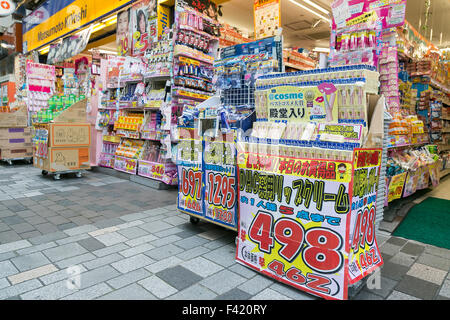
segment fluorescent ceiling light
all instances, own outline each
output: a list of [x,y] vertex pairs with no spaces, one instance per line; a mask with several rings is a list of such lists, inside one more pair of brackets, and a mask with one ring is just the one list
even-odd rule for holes
[[329,53],[330,51],[330,49],[328,48],[317,47],[313,49],[313,51],[318,52]]
[[315,3],[309,0],[301,0],[304,2],[315,8],[320,11],[327,15],[329,14],[329,11],[328,11]]
[[288,0],[292,3],[306,10],[327,21],[330,21],[330,19],[324,16],[309,8],[301,4],[294,0]]

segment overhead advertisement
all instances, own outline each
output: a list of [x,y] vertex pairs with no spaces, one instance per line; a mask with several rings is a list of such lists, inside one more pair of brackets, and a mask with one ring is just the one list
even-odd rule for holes
[[64,36],[75,30],[85,26],[99,18],[103,17],[135,1],[135,0],[62,0],[56,1],[48,0],[24,19],[23,36],[24,52],[28,52],[46,45],[54,40]]

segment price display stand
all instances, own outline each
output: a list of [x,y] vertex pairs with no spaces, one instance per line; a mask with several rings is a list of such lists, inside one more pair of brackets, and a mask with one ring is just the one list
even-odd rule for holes
[[[370,94],[375,88],[377,73],[364,67],[352,67],[354,71],[344,68],[317,70],[309,72],[262,76],[257,82],[256,96],[257,120],[251,135],[237,142],[238,156],[239,216],[236,261],[257,271],[296,288],[326,299],[345,300],[349,298],[349,289],[379,268],[383,263],[376,239],[377,197],[383,150],[383,113],[385,98]],[[360,89],[363,98],[345,100],[346,92],[351,93],[350,97]],[[354,90],[346,91],[351,80],[348,76],[358,78]],[[275,115],[287,115],[282,119],[273,119]]]

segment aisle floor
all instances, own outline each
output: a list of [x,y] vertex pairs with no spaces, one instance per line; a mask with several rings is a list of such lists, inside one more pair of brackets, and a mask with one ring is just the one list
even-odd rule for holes
[[[190,224],[189,217],[176,211],[176,190],[158,191],[125,180],[90,171],[81,179],[70,177],[55,181],[28,165],[0,166],[0,299],[169,299],[190,300],[194,299],[249,300],[309,300],[318,298],[271,280],[235,262],[235,232],[208,223]],[[381,281],[378,289],[363,288],[353,299],[357,300],[408,299],[450,299],[450,251],[409,240],[393,237],[383,231],[377,238],[385,263],[380,273]],[[434,195],[448,196],[448,188],[436,190]],[[72,275],[81,271],[80,277]]]

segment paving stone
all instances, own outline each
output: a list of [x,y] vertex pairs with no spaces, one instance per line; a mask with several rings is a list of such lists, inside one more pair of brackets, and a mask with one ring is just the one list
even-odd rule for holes
[[402,252],[399,252],[389,260],[390,262],[401,265],[409,267],[414,263],[417,257],[412,255],[407,254]]
[[216,298],[217,294],[206,288],[198,284],[195,284],[167,298],[167,300],[212,300]]
[[20,237],[23,239],[29,239],[40,236],[41,235],[43,234],[38,231],[32,231],[28,232],[25,232],[20,234]]
[[24,220],[30,224],[33,225],[41,224],[46,222],[47,220],[38,215],[33,215],[33,216],[25,218]]
[[242,276],[248,279],[252,278],[253,277],[257,274],[256,271],[253,270],[238,263],[236,263],[227,269]]
[[0,232],[11,230],[11,228],[9,227],[10,226],[4,223],[0,223]]
[[[45,285],[46,285],[58,282],[62,280],[68,280],[72,275],[68,269],[64,269],[39,277],[39,280]],[[80,274],[88,270],[82,265],[79,265],[78,268]]]
[[10,286],[10,285],[9,281],[5,278],[1,278],[0,281],[0,289],[2,289]]
[[1,262],[0,263],[0,279],[11,275],[19,273],[19,270],[9,261],[3,261]]
[[83,265],[89,270],[97,268],[123,259],[123,256],[117,253],[112,253],[112,254],[102,257],[91,260],[87,262],[84,262]]
[[393,290],[398,283],[398,281],[383,277],[381,277],[380,282],[380,288],[378,289],[369,289],[366,283],[366,288],[363,290],[366,290],[383,298],[387,298],[387,297]]
[[85,234],[81,234],[77,235],[64,238],[60,240],[56,240],[56,243],[59,245],[61,245],[75,242],[89,238],[89,235]]
[[184,251],[184,250],[172,244],[169,244],[164,246],[153,249],[146,252],[144,254],[156,260],[161,260],[167,258],[167,257],[176,255]]
[[290,299],[297,300],[316,300],[319,298],[315,296],[302,291],[290,286],[283,283],[275,282],[267,289],[270,289],[277,292],[283,296],[289,297]]
[[382,297],[365,290],[366,289],[361,290],[352,300],[383,300],[383,298]]
[[138,282],[139,284],[149,291],[155,296],[160,299],[163,299],[176,293],[177,293],[178,290],[157,276],[152,276]]
[[417,261],[422,264],[429,266],[446,271],[450,270],[450,260],[430,254],[426,253],[423,253],[419,258]]
[[129,222],[127,221],[130,221],[139,220],[147,217],[148,215],[146,213],[142,213],[142,212],[140,213],[136,213],[124,215],[120,217],[121,220]]
[[401,238],[393,236],[392,236],[385,242],[387,243],[402,247],[404,245],[408,242],[408,240]]
[[192,249],[192,248],[200,246],[210,241],[207,240],[207,239],[199,237],[200,236],[191,236],[193,237],[186,238],[176,242],[174,244],[186,250]]
[[447,274],[448,270],[445,271],[438,269],[419,263],[415,263],[410,269],[407,273],[407,275],[421,279],[427,281],[434,283],[440,286],[443,282]]
[[49,264],[50,264],[50,261],[40,252],[30,253],[32,254],[22,255],[11,259],[11,262],[16,266],[18,270],[22,272]]
[[59,231],[58,227],[51,223],[47,222],[48,223],[44,223],[37,225],[34,226],[38,231],[44,234],[52,233],[55,232]]
[[43,266],[33,269],[17,274],[8,277],[8,278],[12,285],[13,285],[27,281],[33,279],[52,273],[58,271],[58,270],[53,264],[50,264]]
[[67,283],[67,279],[62,281],[56,282],[40,288],[28,292],[20,295],[23,300],[56,300],[74,293],[79,290],[70,289]]
[[20,234],[21,233],[23,233],[32,231],[36,230],[31,224],[24,222],[25,223],[21,223],[13,225],[11,227],[14,231]]
[[209,252],[202,256],[212,261],[225,267],[228,267],[235,263],[235,250],[232,249],[227,246],[224,246]]
[[165,237],[169,236],[174,235],[180,238],[180,239],[184,238],[179,236],[181,229],[177,227],[174,227],[167,229],[154,233],[153,234],[159,238]]
[[79,244],[87,250],[91,252],[97,250],[101,249],[106,247],[103,243],[96,239],[91,237],[88,237],[88,238],[81,240],[77,241],[78,245]]
[[179,290],[182,290],[198,282],[203,279],[202,277],[180,265],[178,265],[173,267],[165,269],[156,273],[157,276],[166,282],[170,285]]
[[60,269],[80,265],[80,264],[85,262],[90,261],[96,258],[96,256],[91,253],[87,253],[77,256],[73,257],[59,261],[55,263]]
[[15,231],[11,230],[9,231],[1,232],[0,235],[0,244],[4,244],[6,243],[18,241],[22,239]]
[[88,271],[82,273],[81,276],[81,285],[80,289],[84,289],[102,282],[105,282],[116,277],[120,275],[120,273],[109,265],[108,265]]
[[421,300],[421,299],[404,293],[399,291],[393,291],[391,295],[386,299],[389,300]]
[[154,262],[154,260],[143,254],[140,254],[135,256],[121,260],[111,264],[113,267],[122,273],[126,273],[137,269],[142,268]]
[[21,249],[26,248],[32,246],[32,244],[27,240],[20,240],[22,241],[13,242],[5,244],[1,244],[0,247],[0,254],[4,253]]
[[269,286],[274,283],[274,281],[268,278],[261,275],[257,275],[251,279],[246,281],[237,288],[248,293],[251,295],[255,295]]
[[443,248],[433,246],[429,245],[426,245],[425,248],[424,252],[432,255],[437,256],[450,260],[450,250]]
[[139,281],[152,275],[150,272],[145,269],[141,268],[136,270],[135,270],[122,275],[108,281],[107,282],[109,285],[115,289],[118,289]]
[[99,228],[106,228],[123,224],[123,222],[121,219],[117,218],[112,218],[114,219],[107,219],[101,220],[93,224]]
[[404,246],[401,250],[401,252],[411,255],[416,256],[418,256],[424,251],[425,247],[425,246],[410,242],[404,245]]
[[247,280],[247,279],[243,277],[228,270],[223,270],[201,281],[200,284],[206,287],[220,295],[236,287],[240,284]]
[[204,278],[205,278],[215,273],[224,269],[223,267],[217,264],[202,257],[198,257],[183,263],[183,267],[184,267],[197,274]]
[[250,299],[251,300],[292,300],[292,299],[288,297],[283,295],[280,293],[269,288],[267,288],[261,292]]
[[439,290],[439,286],[435,284],[409,275],[405,275],[395,288],[396,291],[399,291],[418,298],[425,300],[432,300]]
[[439,295],[443,297],[448,298],[450,299],[450,280],[446,279],[448,280],[445,280],[439,292]]
[[117,252],[122,251],[129,248],[130,247],[123,243],[119,243],[119,244],[108,247],[94,251],[93,252],[96,256],[101,257],[112,254]]
[[10,286],[0,290],[0,299],[4,299],[20,295],[25,292],[29,291],[42,287],[42,285],[37,279],[34,279],[20,283],[19,284]]
[[125,287],[114,291],[99,298],[99,300],[156,300],[157,298],[148,291],[141,286],[135,283],[132,284]]
[[128,239],[120,234],[116,232],[111,232],[109,233],[100,235],[95,237],[95,238],[106,246],[110,246],[127,241]]
[[129,227],[131,228],[122,229],[117,232],[129,239],[134,239],[148,235],[148,232],[138,227]]
[[106,235],[107,234],[112,233],[119,230],[119,228],[115,226],[111,226],[109,227],[108,227],[96,230],[88,233],[90,236],[95,237],[102,235]]
[[70,243],[68,244],[62,245],[58,247],[45,250],[43,252],[50,260],[54,262],[59,261],[83,254],[87,253],[87,250],[78,244],[76,243]]
[[15,215],[11,216],[1,218],[1,221],[6,224],[11,226],[17,224],[24,223],[25,221],[22,217]]
[[43,244],[49,242],[63,239],[69,237],[64,232],[58,231],[57,232],[53,232],[48,234],[44,234],[41,236],[36,237],[28,240],[34,245]]
[[138,246],[127,249],[119,252],[122,256],[126,257],[130,257],[138,254],[143,253],[152,249],[154,249],[154,246],[150,244],[146,243],[145,243]]
[[393,280],[401,280],[402,277],[408,272],[409,268],[405,266],[387,261],[386,261],[382,267],[381,272],[381,276],[389,278]]
[[174,256],[172,256],[167,258],[153,263],[145,267],[145,269],[153,273],[157,273],[165,269],[173,267],[183,262],[184,261]]
[[109,286],[104,283],[100,283],[100,284],[95,285],[86,289],[82,290],[70,295],[63,298],[60,300],[93,300],[97,298],[106,294],[110,293],[112,290]]
[[172,225],[162,221],[153,221],[155,222],[151,222],[143,224],[139,227],[149,232],[150,233],[154,233],[173,227]]
[[153,241],[151,243],[154,247],[158,247],[166,245],[180,240],[181,238],[175,235],[170,235]]
[[4,253],[0,254],[0,261],[10,260],[8,259],[12,258],[16,256],[16,253],[12,252],[6,252],[8,253]]
[[[381,247],[380,245],[380,250],[382,254],[387,254],[393,256],[399,252],[402,247],[392,244],[385,242]],[[405,253],[407,253],[406,251]]]
[[66,230],[63,232],[70,236],[79,235],[77,234],[88,233],[97,230],[98,228],[92,225],[83,225],[85,226],[81,226],[74,228]]
[[190,260],[194,258],[204,254],[210,251],[209,249],[202,247],[196,247],[189,250],[183,252],[179,254],[177,254],[177,257],[184,260]]

